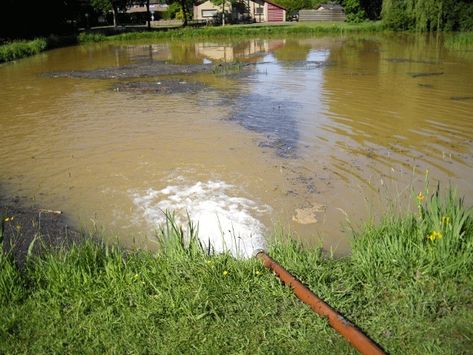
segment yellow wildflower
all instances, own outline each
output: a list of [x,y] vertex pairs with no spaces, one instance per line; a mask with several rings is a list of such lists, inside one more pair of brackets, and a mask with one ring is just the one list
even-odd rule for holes
[[419,192],[416,198],[418,199],[416,200],[420,203],[422,203],[425,198],[425,197],[422,192]]
[[230,273],[226,270],[224,271],[223,272],[223,276],[226,276]]
[[14,220],[14,216],[10,217],[7,217],[3,220],[6,222],[13,221]]
[[432,231],[430,235],[427,238],[432,241],[435,241],[437,239],[441,239],[443,236],[441,232],[433,231]]

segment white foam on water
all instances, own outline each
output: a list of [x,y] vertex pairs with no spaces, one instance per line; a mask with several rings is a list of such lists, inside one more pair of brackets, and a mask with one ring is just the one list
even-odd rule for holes
[[198,225],[198,236],[200,240],[206,247],[210,244],[215,253],[230,252],[234,257],[247,258],[253,256],[254,251],[265,247],[264,235],[265,229],[264,225],[252,215],[261,215],[270,212],[271,208],[266,205],[262,206],[247,198],[235,196],[238,191],[235,186],[219,181],[198,182],[194,184],[185,184],[183,178],[173,180],[183,184],[168,186],[161,190],[148,189],[142,193],[135,192],[132,194],[134,202],[148,223],[156,226],[166,221],[163,211],[174,211],[178,223],[185,227],[187,223],[187,212],[193,223]]

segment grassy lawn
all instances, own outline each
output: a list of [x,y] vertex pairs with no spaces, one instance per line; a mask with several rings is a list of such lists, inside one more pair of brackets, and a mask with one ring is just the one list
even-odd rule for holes
[[[111,353],[306,353],[334,354],[355,352],[325,321],[314,314],[256,260],[237,260],[227,255],[210,256],[200,249],[194,233],[182,231],[170,220],[158,235],[161,245],[160,252],[126,251],[89,242],[67,250],[51,253],[40,258],[31,257],[24,272],[18,271],[8,254],[0,256],[0,353],[6,353]],[[402,215],[388,214],[377,224],[367,224],[354,238],[352,256],[334,260],[317,249],[305,249],[295,242],[273,242],[269,253],[317,294],[365,331],[387,351],[394,354],[454,354],[471,353],[473,346],[473,216],[451,192],[441,197],[436,192],[431,199],[418,195],[418,211]]]
[[108,40],[113,41],[123,41],[143,39],[159,39],[163,38],[167,39],[192,38],[226,38],[231,37],[236,38],[262,36],[269,37],[274,36],[297,35],[312,35],[328,33],[340,34],[347,33],[372,32],[379,32],[384,30],[383,23],[379,22],[368,22],[357,24],[352,24],[340,22],[290,22],[278,25],[268,24],[234,25],[194,28],[189,27],[185,28],[170,29],[166,31],[156,31],[130,32],[109,36],[98,33],[81,33],[78,40],[83,43],[88,42],[99,42]]

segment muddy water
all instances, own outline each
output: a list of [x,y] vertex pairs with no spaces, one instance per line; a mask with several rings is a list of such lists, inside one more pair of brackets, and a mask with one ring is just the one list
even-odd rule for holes
[[[209,241],[218,249],[227,246],[247,253],[275,228],[283,227],[308,244],[320,243],[340,254],[349,250],[349,228],[368,216],[375,215],[392,203],[407,209],[412,204],[409,194],[421,190],[427,169],[432,185],[439,181],[445,186],[451,183],[472,203],[473,150],[473,53],[466,51],[452,51],[444,48],[440,38],[377,35],[365,36],[254,40],[226,43],[210,42],[190,43],[176,42],[109,44],[63,48],[12,63],[0,66],[0,152],[1,158],[0,185],[10,196],[20,196],[52,209],[65,211],[77,227],[100,227],[109,238],[119,238],[123,244],[145,247],[153,247],[153,232],[163,220],[163,210],[174,209],[182,222],[187,211],[198,224],[203,240]],[[224,70],[216,63],[239,63]]]

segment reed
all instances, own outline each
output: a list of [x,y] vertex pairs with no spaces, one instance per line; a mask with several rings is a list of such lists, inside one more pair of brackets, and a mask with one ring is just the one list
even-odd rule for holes
[[448,35],[445,40],[445,46],[450,49],[461,50],[473,50],[473,32],[465,32],[463,33],[457,33]]

